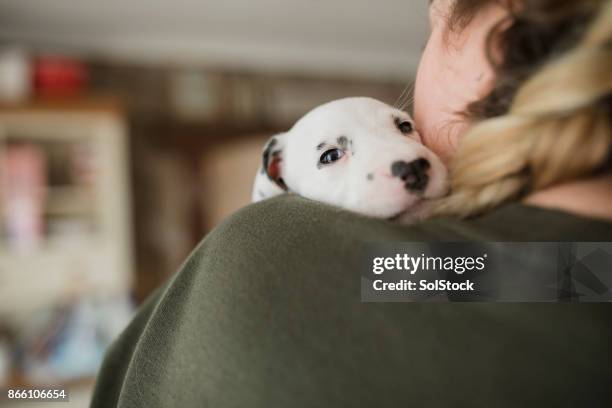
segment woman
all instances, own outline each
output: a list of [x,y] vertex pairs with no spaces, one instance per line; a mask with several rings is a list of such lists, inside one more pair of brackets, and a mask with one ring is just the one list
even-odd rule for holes
[[[489,0],[467,0],[454,2],[434,1],[431,7],[432,34],[421,61],[415,96],[415,118],[428,145],[446,159],[453,157],[453,194],[440,210],[443,214],[473,215],[518,197],[527,196],[526,202],[536,206],[562,209],[571,213],[612,220],[611,123],[611,67],[609,45],[612,34],[612,21],[605,11],[591,26],[579,23],[592,18],[593,10],[603,5],[602,1],[528,1],[516,19],[508,16],[508,5]],[[498,117],[481,123],[463,138],[471,121],[456,114],[471,115],[472,121]],[[467,24],[473,26],[471,30],[460,29]]]
[[144,304],[134,321],[108,352],[97,384],[92,407],[256,406],[267,407],[337,406],[602,407],[612,403],[610,351],[612,309],[606,304],[456,304],[360,303],[357,248],[364,241],[448,241],[471,240],[524,241],[612,241],[612,207],[610,167],[612,1],[524,0],[515,8],[493,0],[434,0],[430,6],[432,31],[416,81],[415,119],[428,144],[451,164],[453,194],[437,208],[443,216],[409,227],[360,217],[298,198],[289,196],[265,201],[239,212],[203,240],[172,281]]

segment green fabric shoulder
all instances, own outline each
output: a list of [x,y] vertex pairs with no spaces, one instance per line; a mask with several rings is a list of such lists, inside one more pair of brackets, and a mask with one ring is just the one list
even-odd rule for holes
[[363,241],[428,241],[549,239],[604,240],[612,232],[610,225],[520,206],[505,208],[484,219],[468,221],[434,220],[409,227],[365,218],[292,196],[264,201],[236,213],[203,240],[172,280],[145,303],[130,326],[107,353],[91,407],[294,407],[425,406],[429,407],[608,406],[612,400],[609,384],[612,368],[609,361],[612,309],[607,305],[532,304],[365,304],[360,302],[360,281],[357,267],[359,248]]

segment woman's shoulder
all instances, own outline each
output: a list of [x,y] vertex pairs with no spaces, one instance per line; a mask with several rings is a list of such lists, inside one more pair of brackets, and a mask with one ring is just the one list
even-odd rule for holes
[[[536,387],[530,376],[516,376],[517,370],[533,369],[534,361],[547,361],[546,367],[537,367],[547,386],[557,389],[570,382],[592,390],[591,398],[597,398],[607,391],[606,375],[588,376],[606,370],[596,357],[608,344],[610,308],[591,307],[575,309],[553,305],[472,305],[361,303],[359,294],[361,289],[359,243],[380,240],[452,240],[457,236],[465,238],[474,221],[433,220],[409,226],[365,218],[301,198],[288,196],[267,200],[239,211],[207,236],[165,288],[139,312],[139,316],[110,353],[99,378],[94,406],[147,407],[212,405],[225,407],[229,397],[235,406],[355,406],[403,406],[411,400],[432,401],[432,405],[474,405],[473,378],[486,378],[491,395],[511,395],[512,406],[527,406]],[[426,372],[447,373],[453,386],[439,394]],[[471,364],[458,376],[452,374],[465,350],[479,350],[470,355]],[[556,406],[577,405],[560,394],[555,394]],[[555,357],[561,353],[569,356],[562,365],[575,368],[563,371]],[[572,353],[566,353],[567,343],[557,340],[572,337]],[[525,346],[508,353],[509,343]],[[514,393],[517,386],[530,392]],[[474,235],[485,227],[475,226]],[[500,368],[492,371],[490,361]]]
[[245,238],[264,244],[269,243],[306,246],[319,244],[340,245],[354,245],[361,242],[384,241],[603,241],[612,240],[612,224],[598,220],[585,218],[558,211],[513,203],[495,210],[483,216],[466,220],[450,218],[436,218],[408,225],[363,216],[294,195],[284,195],[245,207],[227,219],[213,234],[241,241]]
[[231,216],[213,232],[213,234],[230,235],[237,234],[237,239],[245,234],[267,241],[275,242],[280,238],[288,243],[298,239],[302,245],[310,243],[304,241],[329,241],[337,244],[346,241],[354,242],[367,241],[451,240],[463,238],[461,225],[470,224],[460,220],[435,220],[408,225],[404,225],[391,221],[364,216],[294,195],[283,195],[247,206]]

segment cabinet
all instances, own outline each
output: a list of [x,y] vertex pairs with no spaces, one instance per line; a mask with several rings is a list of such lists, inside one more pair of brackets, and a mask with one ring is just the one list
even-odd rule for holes
[[109,297],[128,293],[132,284],[133,269],[127,145],[127,133],[122,116],[118,110],[98,107],[65,106],[55,107],[46,105],[0,109],[0,320],[8,324],[22,322],[32,315],[66,299],[81,297]]

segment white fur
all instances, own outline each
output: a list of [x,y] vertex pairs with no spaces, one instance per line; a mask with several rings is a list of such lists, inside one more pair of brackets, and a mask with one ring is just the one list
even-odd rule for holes
[[[305,115],[287,132],[273,137],[276,141],[271,151],[276,152],[276,158],[280,158],[279,173],[287,187],[287,191],[280,187],[261,168],[256,177],[253,192],[253,202],[287,192],[292,192],[305,197],[378,218],[392,218],[401,215],[404,220],[411,220],[423,216],[426,200],[444,195],[447,190],[447,170],[437,156],[423,145],[416,130],[407,135],[401,133],[393,118],[412,121],[408,114],[374,99],[362,97],[356,97],[333,101],[317,107]],[[432,166],[428,169],[429,183],[423,192],[415,192],[405,188],[405,184],[400,178],[391,176],[391,164],[397,161],[411,162],[420,158],[426,158]],[[342,135],[350,141],[343,157],[333,164],[318,166],[320,157],[327,149],[338,148],[338,139]],[[323,149],[316,149],[322,143],[326,144]]]

